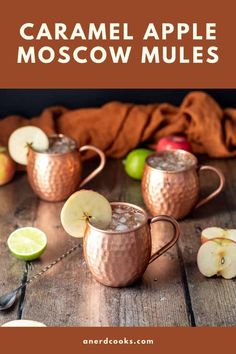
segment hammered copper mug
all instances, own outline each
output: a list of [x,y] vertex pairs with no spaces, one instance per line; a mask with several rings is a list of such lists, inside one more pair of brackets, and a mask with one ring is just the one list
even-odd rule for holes
[[[36,151],[31,147],[29,147],[28,156],[27,169],[28,179],[31,186],[35,193],[42,199],[48,201],[55,202],[64,200],[77,190],[77,188],[83,186],[94,178],[104,168],[106,159],[104,153],[99,149],[91,145],[85,145],[79,148],[78,149],[76,142],[72,139],[67,137],[65,138],[71,141],[73,147],[68,151],[60,153],[40,152]],[[97,153],[100,157],[100,165],[82,181],[81,180],[82,165],[81,158],[81,153],[86,150],[91,150]],[[49,137],[50,146],[56,140],[60,140],[66,137],[61,134]]]
[[[188,215],[193,208],[197,208],[205,204],[217,196],[223,189],[225,182],[224,176],[219,169],[209,165],[198,166],[197,158],[192,154],[186,151],[180,150],[174,150],[170,151],[163,151],[157,152],[147,157],[144,168],[144,171],[142,179],[142,193],[145,204],[150,211],[152,215],[161,214],[171,215],[177,219],[180,219]],[[216,173],[219,178],[219,185],[217,189],[209,195],[203,199],[199,200],[200,185],[199,178],[199,172],[208,170]],[[150,161],[151,158],[156,156],[161,157],[165,156],[165,154],[171,154],[176,159],[180,158],[186,160],[186,167],[179,170],[174,170],[170,171],[151,166]]]
[[[111,203],[111,207],[122,206],[129,206],[141,212],[144,216],[144,220],[141,225],[134,228],[123,231],[104,230],[97,228],[90,223],[88,223],[83,242],[83,247],[85,259],[88,266],[95,279],[104,285],[114,287],[122,287],[127,286],[133,283],[143,275],[148,265],[163,254],[177,242],[180,232],[178,223],[173,217],[162,215],[154,217],[150,219],[142,208],[128,203],[121,202]],[[160,249],[151,255],[152,246],[151,225],[159,221],[165,221],[172,224],[174,230],[172,238]]]

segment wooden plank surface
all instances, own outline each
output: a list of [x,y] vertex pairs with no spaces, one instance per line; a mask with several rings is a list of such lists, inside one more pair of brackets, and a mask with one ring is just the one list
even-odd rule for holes
[[[159,326],[189,325],[188,315],[185,304],[184,292],[182,286],[178,259],[174,250],[162,257],[148,269],[142,281],[135,285],[124,289],[114,289],[106,287],[96,282],[92,277],[85,264],[82,252],[82,242],[67,236],[60,226],[59,215],[63,203],[52,204],[40,201],[35,221],[35,225],[44,230],[48,234],[49,244],[47,250],[40,261],[33,263],[33,273],[76,243],[81,242],[80,250],[53,269],[40,281],[28,287],[23,316],[25,318],[36,319],[49,325],[72,326]],[[103,173],[87,187],[95,189],[107,197],[110,201],[125,200],[141,204],[140,183],[131,181],[125,174],[121,162],[110,161]],[[33,274],[30,270],[29,275]],[[172,301],[175,296],[175,302]]]
[[[7,245],[7,239],[9,235],[15,228],[23,226],[31,225],[35,217],[35,211],[37,206],[38,200],[32,192],[25,179],[25,175],[19,174],[12,183],[10,183],[3,187],[0,187],[0,294],[4,294],[12,290],[20,285],[24,277],[25,271],[25,263],[18,260],[10,254]],[[6,322],[21,316],[21,309],[18,305],[14,307],[12,311],[0,312],[0,325]],[[20,295],[23,300],[24,293]]]
[[[235,280],[227,280],[215,277],[211,278],[205,278],[199,272],[196,266],[196,258],[200,243],[199,237],[200,235],[200,229],[211,226],[215,226],[232,228],[236,228],[236,202],[234,197],[236,190],[236,163],[235,159],[227,160],[211,160],[205,159],[203,164],[210,164],[221,169],[226,177],[226,185],[224,190],[221,195],[204,206],[194,211],[187,219],[180,223],[182,230],[182,236],[179,243],[182,253],[185,267],[192,306],[197,326],[236,326],[236,285]],[[217,178],[211,173],[204,172],[201,178],[204,194],[209,194],[217,184]]]
[[[224,193],[214,201],[194,212],[180,223],[182,234],[178,245],[150,265],[144,275],[143,279],[133,286],[121,289],[108,288],[96,282],[92,277],[84,261],[82,245],[82,240],[71,238],[64,232],[60,224],[60,211],[63,203],[49,203],[38,200],[28,186],[26,176],[21,175],[12,183],[0,189],[0,227],[1,231],[0,246],[0,266],[2,270],[0,274],[0,292],[4,292],[21,282],[25,268],[24,262],[19,261],[10,255],[5,244],[8,235],[16,226],[35,225],[45,231],[48,237],[48,247],[40,259],[27,266],[27,276],[29,277],[74,245],[79,243],[80,247],[77,251],[52,269],[40,279],[28,286],[25,295],[21,300],[21,308],[16,307],[12,312],[0,313],[0,324],[18,316],[23,318],[41,321],[50,326],[208,326],[220,326],[235,325],[236,311],[235,298],[236,292],[234,280],[210,279],[204,278],[199,272],[196,266],[196,255],[200,244],[199,239],[200,229],[209,226],[236,227],[236,202],[232,195],[236,192],[235,173],[235,160],[210,160],[210,164],[221,167],[227,177],[227,185]],[[104,195],[111,201],[127,201],[144,207],[139,182],[132,180],[124,173],[121,161],[110,160],[103,172],[86,187],[96,190]],[[163,223],[159,223],[152,229],[154,249],[161,246],[170,235],[171,229]],[[202,178],[204,194],[213,189],[211,175],[206,175]],[[88,162],[85,173],[93,167],[94,163]]]

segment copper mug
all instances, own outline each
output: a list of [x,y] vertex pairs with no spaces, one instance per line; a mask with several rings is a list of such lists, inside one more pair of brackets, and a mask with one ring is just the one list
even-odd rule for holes
[[[224,176],[219,169],[209,165],[198,166],[197,158],[191,153],[181,150],[174,150],[170,151],[163,151],[157,152],[147,157],[144,168],[144,171],[142,179],[142,192],[144,201],[147,207],[150,211],[152,215],[159,214],[163,214],[170,215],[178,219],[185,217],[193,208],[197,208],[205,204],[217,196],[223,189],[225,182]],[[179,170],[170,171],[159,169],[150,165],[150,159],[154,156],[163,156],[166,154],[172,154],[176,158],[180,157],[186,159],[186,168]],[[219,185],[217,189],[209,195],[203,199],[199,200],[200,185],[199,178],[199,172],[208,170],[216,173],[219,178]]]
[[[77,188],[83,186],[94,178],[97,174],[101,172],[105,165],[106,159],[104,153],[99,149],[91,145],[85,145],[79,148],[78,148],[76,143],[73,139],[66,137],[73,142],[73,148],[66,152],[56,153],[39,152],[30,147],[28,153],[27,171],[29,183],[36,194],[42,199],[48,201],[55,202],[64,200],[77,190]],[[81,182],[81,174],[82,170],[81,153],[87,150],[91,150],[97,153],[100,157],[100,165],[92,172]],[[59,140],[65,137],[61,134],[49,137],[50,146],[55,139]]]
[[[145,217],[143,223],[138,227],[124,231],[102,230],[93,226],[91,223],[88,223],[83,242],[83,247],[85,259],[88,266],[95,279],[104,285],[114,287],[122,287],[127,286],[133,283],[142,276],[145,271],[147,266],[163,254],[177,242],[180,232],[178,223],[173,217],[161,215],[152,218],[148,218],[147,214],[141,207],[127,203],[121,202],[111,203],[111,207],[118,206],[129,206],[142,212]],[[171,223],[174,230],[172,238],[160,249],[151,255],[152,246],[151,225],[159,221],[165,221]]]

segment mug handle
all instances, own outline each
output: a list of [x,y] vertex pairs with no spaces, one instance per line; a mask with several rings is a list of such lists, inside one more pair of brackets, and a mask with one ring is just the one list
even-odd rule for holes
[[100,159],[100,163],[98,167],[94,170],[80,183],[80,187],[84,186],[84,185],[90,181],[98,174],[102,171],[104,167],[106,162],[106,158],[104,153],[103,152],[103,151],[96,147],[91,145],[85,145],[81,147],[80,146],[79,152],[82,152],[87,150],[91,150],[95,152],[99,155]]
[[154,217],[149,221],[150,225],[156,222],[161,221],[165,221],[171,223],[174,229],[174,233],[172,239],[168,242],[160,249],[154,253],[151,257],[149,261],[149,265],[151,263],[173,246],[177,241],[179,237],[180,233],[180,230],[178,222],[173,218],[174,217],[163,215],[158,216]]
[[212,171],[216,173],[219,178],[220,182],[218,188],[209,195],[201,200],[196,204],[195,208],[197,208],[205,204],[217,196],[222,190],[225,184],[225,178],[223,174],[220,169],[216,168],[212,166],[207,165],[203,165],[202,167],[201,165],[198,171],[198,172],[206,170]]

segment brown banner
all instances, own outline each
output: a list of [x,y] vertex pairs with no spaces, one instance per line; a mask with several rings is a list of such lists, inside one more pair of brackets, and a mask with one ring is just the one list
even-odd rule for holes
[[[231,352],[234,345],[236,332],[235,328],[169,328],[69,328],[48,328],[44,329],[22,328],[13,329],[5,328],[0,329],[1,352],[10,354],[15,353],[21,354],[32,353],[36,354],[49,353],[63,354],[67,353],[94,354],[118,353],[141,354],[158,353],[171,354],[175,353],[188,354],[191,352],[192,354],[207,353],[221,354],[225,352]],[[146,341],[153,341],[153,344],[141,342]],[[110,344],[109,341],[113,341],[116,344]],[[137,344],[139,340],[141,344]]]
[[[236,88],[235,62],[235,1],[231,0],[225,2],[206,0],[191,1],[187,0],[171,1],[158,1],[154,0],[138,1],[120,0],[114,3],[108,0],[92,1],[86,1],[68,0],[63,2],[59,1],[42,1],[23,0],[13,3],[9,1],[2,5],[0,16],[1,50],[0,63],[1,73],[0,88],[136,88],[187,88],[191,87],[200,88]],[[108,30],[110,23],[119,23],[118,34],[114,40],[107,39],[87,40],[89,23],[99,24],[103,22]],[[67,39],[55,39],[54,23],[64,23],[67,27],[66,35],[70,35],[73,31],[75,23],[80,23],[84,31],[86,39],[77,38],[73,40]],[[19,30],[24,23],[33,23],[34,27],[26,29],[27,35],[37,37],[41,23],[47,23],[53,39],[28,40],[22,39]],[[143,37],[149,23],[153,23],[157,29],[159,36],[163,35],[161,28],[161,23],[171,23],[174,28],[173,33],[165,39],[150,38],[144,42]],[[132,46],[128,63],[113,63],[110,51],[110,45],[116,50],[118,46],[127,47]],[[155,45],[159,47],[160,62],[141,63],[143,45],[151,50]],[[17,63],[18,53],[20,45],[27,51],[30,46],[34,47],[35,63]],[[55,54],[55,59],[50,63],[41,63],[39,56],[40,48],[45,46],[51,47]],[[176,46],[176,61],[172,63],[163,62],[163,46]],[[106,55],[106,60],[99,64],[91,61],[91,51],[96,46],[101,46],[105,48],[106,54],[99,52],[94,56],[100,57]],[[59,49],[63,46],[69,46],[70,59],[68,63],[58,63]],[[177,23],[189,23],[189,31],[186,35],[182,34],[182,40],[177,40]],[[88,61],[84,64],[76,62],[72,57],[72,53],[78,46],[87,48],[78,54]],[[206,23],[216,23],[216,39],[206,38]],[[217,47],[218,60],[215,64],[207,62],[209,47]],[[201,52],[200,57],[195,53],[196,60],[202,57],[203,63],[193,63],[193,46],[203,47],[195,50]],[[190,63],[180,63],[180,56],[185,58]],[[124,22],[128,24],[128,34],[123,26]],[[193,39],[193,33],[203,39]],[[197,32],[192,26],[193,22],[197,24]],[[46,51],[43,55],[47,58],[51,54]],[[134,39],[124,39],[125,35]],[[184,46],[184,54],[179,48]]]

